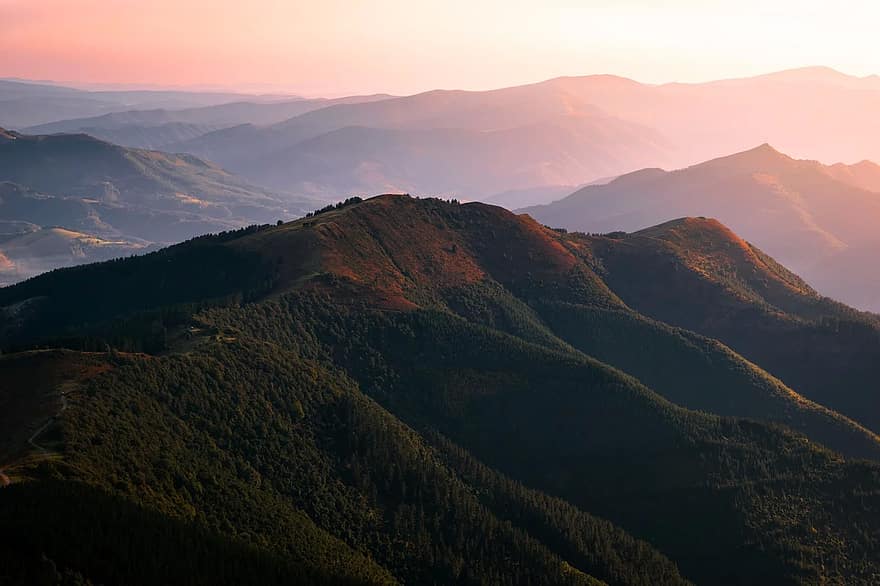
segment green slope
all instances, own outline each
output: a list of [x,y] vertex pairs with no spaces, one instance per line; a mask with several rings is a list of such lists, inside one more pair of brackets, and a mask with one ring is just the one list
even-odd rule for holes
[[[675,584],[680,583],[871,584],[880,567],[877,557],[880,467],[846,459],[819,443],[851,456],[877,458],[877,438],[853,422],[808,400],[716,340],[650,320],[630,309],[634,288],[621,288],[608,252],[618,241],[557,233],[492,206],[382,197],[348,204],[293,223],[202,238],[144,257],[59,271],[0,291],[0,347],[12,354],[0,361],[0,368],[11,368],[31,346],[62,346],[78,350],[59,355],[102,364],[63,386],[67,406],[43,439],[53,457],[24,448],[8,471],[36,487],[59,475],[161,516],[164,522],[190,524],[227,544],[325,576],[418,583],[544,583]],[[32,393],[27,369],[18,369],[5,393]],[[722,245],[710,258],[736,267],[741,254]],[[756,285],[743,280],[736,289],[742,303],[754,305]],[[86,576],[101,577],[97,560],[83,553],[89,567],[67,565]],[[715,290],[714,273],[701,264],[702,287]],[[73,372],[66,362],[46,365],[43,370]],[[773,265],[785,288],[797,285]]]
[[880,317],[860,312],[821,296],[763,252],[743,241],[715,221],[690,219],[617,238],[571,238],[588,240],[605,270],[604,279],[615,292],[633,308],[656,319],[716,338],[774,375],[806,397],[842,413],[875,432],[880,429],[880,417],[877,382],[880,378]]

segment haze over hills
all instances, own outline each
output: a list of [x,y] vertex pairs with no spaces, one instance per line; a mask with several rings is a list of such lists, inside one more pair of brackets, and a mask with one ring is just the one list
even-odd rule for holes
[[[649,85],[608,75],[560,78],[535,84],[482,92],[433,91],[413,96],[320,109],[266,128],[243,127],[215,132],[167,147],[211,159],[255,181],[265,180],[271,186],[337,193],[340,187],[368,192],[391,188],[418,193],[468,192],[468,198],[485,199],[502,192],[568,184],[580,184],[646,167],[679,167],[769,142],[794,155],[833,161],[880,159],[880,135],[870,112],[880,96],[880,85],[872,78],[855,78],[822,68],[810,68],[743,79],[700,84]],[[492,136],[510,136],[505,149],[486,153]],[[478,182],[451,188],[449,176],[478,176]],[[407,176],[398,169],[415,167],[421,171]],[[321,148],[339,141],[349,147],[337,149]],[[432,174],[432,157],[445,162]],[[534,145],[557,145],[554,150],[533,149]],[[455,132],[464,137],[460,143],[448,138]],[[492,170],[506,166],[506,175],[500,176]],[[333,178],[327,178],[327,168],[336,170]]]
[[[169,572],[198,568],[206,583],[261,556],[260,576],[283,576],[285,566],[317,583],[871,584],[879,565],[873,544],[877,538],[878,464],[849,460],[838,453],[880,461],[880,440],[868,428],[799,394],[774,376],[717,341],[636,313],[695,306],[704,323],[719,323],[730,304],[705,302],[709,293],[729,296],[746,312],[773,312],[783,333],[785,322],[801,328],[825,328],[828,337],[815,350],[875,369],[879,362],[844,343],[858,326],[878,338],[878,323],[843,306],[826,302],[790,273],[716,223],[684,220],[630,237],[590,237],[547,229],[527,217],[486,205],[390,196],[359,200],[281,226],[264,227],[197,239],[146,256],[61,270],[0,291],[0,364],[17,423],[0,464],[16,484],[0,492],[6,572],[32,572],[42,551],[60,569],[95,581],[169,582]],[[174,547],[140,555],[152,540],[195,533],[210,547],[230,551],[214,568],[183,538],[173,537]],[[679,267],[665,272],[677,286],[659,302],[651,267],[666,257],[642,246],[666,242]],[[846,387],[848,398],[870,401],[876,396],[876,375]],[[58,414],[36,442],[50,457],[28,447],[29,425]],[[88,520],[108,529],[70,541],[66,528]],[[781,344],[775,348],[797,372],[800,355]],[[100,564],[108,550],[128,564]],[[37,383],[22,374],[46,373]]]
[[863,309],[880,310],[880,290],[872,280],[872,272],[861,270],[858,263],[873,251],[878,253],[876,230],[880,217],[880,166],[867,161],[852,166],[837,164],[829,166],[813,161],[792,159],[766,144],[754,149],[672,172],[648,169],[622,176],[606,185],[586,187],[557,202],[522,210],[545,224],[587,232],[633,231],[687,214],[716,218],[803,276],[823,293]]
[[674,83],[650,86],[622,80],[603,84],[591,83],[589,77],[564,78],[547,82],[558,84],[572,92],[589,92],[593,104],[612,115],[650,127],[664,135],[675,147],[675,168],[750,148],[756,144],[769,143],[794,156],[829,161],[855,162],[867,159],[880,160],[876,118],[873,114],[880,89],[880,78],[873,76],[861,78],[846,75],[827,67],[807,67],[747,78],[692,84]]
[[[856,78],[825,68],[806,68],[753,77],[697,84],[650,85],[610,75],[557,78],[534,84],[484,91],[437,90],[405,97],[357,96],[331,100],[242,101],[241,96],[192,94],[190,101],[232,98],[233,103],[181,106],[175,100],[186,100],[183,92],[167,94],[168,107],[149,110],[110,106],[88,118],[60,115],[50,124],[12,126],[35,133],[84,132],[124,145],[195,154],[271,189],[332,199],[349,192],[373,193],[388,190],[427,194],[453,194],[470,199],[490,200],[511,207],[547,203],[546,195],[565,185],[578,185],[648,167],[677,168],[768,142],[794,156],[830,161],[880,160],[880,132],[871,111],[880,96],[877,78]],[[85,94],[91,99],[161,100],[161,92],[124,94],[94,92]],[[56,89],[51,99],[86,100],[80,93]],[[509,202],[503,201],[506,192],[519,193]]]
[[2,131],[0,135],[0,219],[8,228],[0,243],[0,250],[6,261],[0,272],[0,282],[6,283],[57,267],[142,252],[158,245],[177,242],[207,232],[237,228],[248,224],[272,222],[280,218],[297,217],[317,205],[313,201],[282,196],[251,185],[215,166],[188,155],[171,155],[159,152],[124,148],[84,135],[34,136]]
[[361,104],[347,104],[317,110],[266,128],[236,128],[210,133],[194,140],[167,146],[171,150],[193,153],[218,162],[240,174],[271,186],[330,193],[345,191],[408,190],[415,193],[467,193],[470,198],[487,197],[505,190],[550,185],[569,185],[627,170],[637,161],[664,159],[664,142],[655,131],[606,115],[583,99],[544,91],[535,85],[490,92],[434,92]]
[[332,99],[292,99],[275,102],[257,102],[241,101],[184,109],[133,110],[117,112],[86,118],[64,120],[21,129],[31,134],[83,133],[128,147],[160,149],[166,145],[193,139],[214,130],[244,124],[267,125],[283,121],[300,114],[336,104],[367,102],[390,98],[386,95],[355,96]]
[[175,91],[171,90],[106,90],[92,91],[70,88],[48,82],[35,82],[18,80],[0,79],[0,126],[19,130],[28,127],[67,119],[93,116],[136,109],[151,109],[164,108],[183,109],[223,104],[245,100],[260,102],[291,99],[283,96],[257,96],[233,93]]

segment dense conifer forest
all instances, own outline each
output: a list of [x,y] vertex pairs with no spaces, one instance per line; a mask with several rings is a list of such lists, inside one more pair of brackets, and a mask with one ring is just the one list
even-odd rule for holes
[[[492,206],[384,195],[329,207],[295,222],[203,237],[146,256],[56,271],[0,291],[0,403],[12,440],[0,445],[0,468],[10,485],[0,488],[0,582],[60,584],[271,584],[275,583],[426,584],[876,584],[880,577],[880,441],[875,412],[858,408],[876,403],[874,347],[880,340],[877,320],[822,298],[762,253],[709,221],[688,220],[644,234],[588,235],[555,231]],[[804,333],[828,352],[827,364],[850,365],[846,388],[815,377],[799,346],[776,343]]]

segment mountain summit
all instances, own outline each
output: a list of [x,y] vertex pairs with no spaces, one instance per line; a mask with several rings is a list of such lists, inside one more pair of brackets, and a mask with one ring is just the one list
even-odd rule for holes
[[875,227],[880,220],[880,167],[872,163],[824,165],[815,161],[794,159],[765,144],[753,149],[672,172],[647,171],[623,176],[606,185],[588,186],[557,202],[522,210],[546,224],[590,232],[633,231],[683,215],[699,215],[717,218],[810,281],[822,292],[867,309],[880,309],[880,290],[856,278],[860,271],[854,270],[849,279],[829,278],[831,268],[860,251],[862,257],[878,243]]

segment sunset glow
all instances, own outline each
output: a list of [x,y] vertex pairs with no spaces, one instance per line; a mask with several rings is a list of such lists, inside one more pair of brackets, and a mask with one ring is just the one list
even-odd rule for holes
[[694,81],[740,76],[807,65],[826,65],[859,77],[877,72],[880,43],[873,30],[880,18],[877,2],[855,0],[832,9],[819,1],[733,2],[686,0],[660,3],[653,0],[512,2],[499,0],[413,2],[406,0],[343,1],[217,0],[0,0],[0,76],[84,83],[203,86],[258,90],[284,90],[316,95],[370,92],[410,93],[438,87],[480,89],[524,83],[559,75],[612,72],[647,82]]

